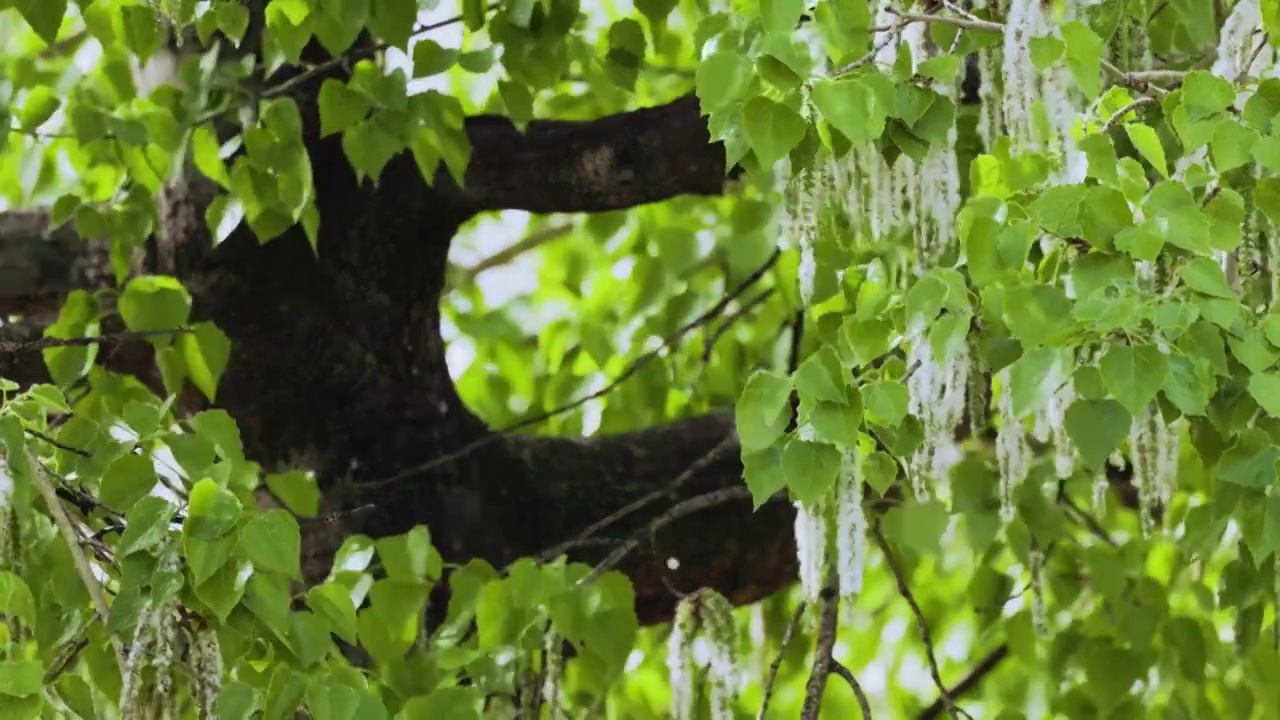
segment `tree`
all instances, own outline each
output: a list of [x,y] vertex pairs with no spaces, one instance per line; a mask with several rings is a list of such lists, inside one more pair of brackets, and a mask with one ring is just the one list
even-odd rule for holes
[[[1280,667],[1280,508],[1275,491],[1280,387],[1273,223],[1280,219],[1276,2],[1115,0],[653,2],[623,11],[566,0],[462,1],[459,15],[412,0],[5,1],[7,137],[0,153],[1,440],[7,481],[0,577],[8,646],[0,668],[0,704],[12,716],[137,716],[534,717],[866,716],[1137,717],[1147,708],[1172,716],[1270,717],[1280,710],[1268,689]],[[463,269],[449,252],[496,212],[531,212],[526,240]],[[537,254],[535,290],[493,307],[491,268]]]

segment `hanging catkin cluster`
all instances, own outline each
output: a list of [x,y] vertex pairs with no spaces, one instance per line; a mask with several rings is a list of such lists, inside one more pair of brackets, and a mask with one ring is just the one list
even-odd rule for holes
[[171,598],[158,604],[148,602],[140,611],[132,640],[125,658],[120,703],[121,712],[124,717],[151,720],[171,717],[174,706],[173,677],[179,618],[175,600]]
[[194,631],[188,630],[188,668],[192,681],[192,697],[195,702],[199,720],[210,720],[217,717],[216,707],[221,688],[223,665],[220,646],[216,633],[210,628],[205,627]]
[[841,472],[837,482],[835,497],[837,570],[840,592],[843,597],[853,597],[861,591],[866,560],[866,539],[868,526],[863,503],[863,482],[860,464],[856,451],[845,451]]
[[703,589],[682,598],[678,605],[668,646],[668,670],[673,693],[672,712],[674,720],[693,720],[698,717],[698,677],[700,673],[705,679],[706,696],[709,701],[712,720],[729,720],[733,719],[732,698],[737,689],[737,632],[730,603],[721,595],[711,589]]

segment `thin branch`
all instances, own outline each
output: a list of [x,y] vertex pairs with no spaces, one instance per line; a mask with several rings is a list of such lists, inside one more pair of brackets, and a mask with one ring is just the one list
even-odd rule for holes
[[1260,38],[1249,58],[1242,66],[1236,78],[1236,84],[1241,84],[1248,77],[1250,69],[1269,43],[1269,33],[1264,32]]
[[24,426],[24,431],[28,434],[58,449],[86,458],[93,457],[91,452],[63,443],[40,431],[30,428]]
[[834,78],[846,75],[868,64],[886,47],[898,37],[901,31],[912,21],[905,19],[884,29],[885,35],[873,46],[869,52],[850,63],[838,69],[833,74]]
[[853,674],[848,668],[838,661],[832,659],[831,664],[831,673],[839,676],[845,680],[849,685],[855,696],[863,715],[864,720],[871,720],[872,716],[869,701],[864,691]]
[[812,668],[806,687],[801,716],[802,720],[817,720],[833,661],[832,655],[837,635],[839,598],[838,587],[838,577],[833,570],[828,576],[828,582],[821,592],[820,617]]
[[894,578],[898,591],[908,604],[913,614],[921,636],[931,676],[949,713],[954,720],[962,716],[972,718],[967,713],[957,706],[942,680],[931,633],[923,613],[906,580],[904,573],[883,534],[878,522],[872,525],[872,534]]
[[[303,72],[279,84],[263,91],[262,97],[267,98],[285,94],[315,77],[336,69],[352,62],[372,57],[393,46],[380,43],[363,47],[314,65]],[[421,26],[415,29],[410,38],[413,39],[432,31],[463,22],[464,16],[459,15],[437,22]],[[500,7],[500,3],[493,3],[486,8],[486,13]]]
[[13,342],[0,340],[0,354],[14,354],[39,351],[46,349],[62,347],[79,347],[111,343],[158,336],[184,334],[192,332],[191,328],[181,327],[173,329],[140,331],[127,331],[99,336],[67,338],[46,337],[24,342]]
[[[34,469],[30,476],[44,498],[52,517],[72,556],[74,566],[89,594],[95,609],[104,627],[108,624],[110,612],[100,585],[96,578],[80,544],[80,538],[60,502],[54,487],[45,471],[43,464],[37,458],[28,458]],[[108,631],[109,636],[122,672],[124,672],[125,656],[119,639]]]
[[664,527],[684,517],[718,505],[751,497],[750,490],[744,485],[738,485],[694,497],[675,505],[653,520],[649,525],[633,534],[588,573],[580,582],[587,584],[613,568],[624,559],[626,555],[638,547],[648,538]]
[[1103,125],[1101,129],[1103,133],[1107,132],[1127,114],[1141,107],[1157,103],[1159,99],[1149,96],[1142,96],[1124,106],[1111,115]]
[[760,280],[777,263],[781,251],[775,250],[768,260],[712,307],[667,336],[657,348],[640,356],[602,389],[549,411],[541,413],[484,436],[453,452],[399,472],[391,476],[362,486],[370,489],[398,482],[418,474],[456,461],[501,440],[507,434],[536,425],[577,409],[591,401],[604,397],[633,376],[664,351],[672,348],[675,342],[693,330],[706,325],[720,315],[727,306]]
[[992,32],[1003,32],[1004,28],[1003,24],[995,22],[959,17],[953,17],[941,15],[928,15],[912,13],[904,13],[892,8],[886,8],[887,12],[909,22],[920,22],[951,25],[965,29],[978,30]]
[[445,291],[474,282],[478,275],[491,269],[508,264],[525,253],[570,234],[576,226],[572,223],[565,223],[548,227],[531,233],[517,242],[481,260],[474,265],[462,271],[458,282],[447,285]]
[[732,313],[726,316],[722,322],[707,340],[705,346],[702,359],[703,364],[709,362],[711,354],[718,340],[740,319],[749,313],[774,294],[775,288],[770,287],[763,290]]
[[801,601],[794,612],[781,640],[778,652],[770,666],[764,686],[763,697],[760,708],[756,716],[756,720],[764,720],[769,705],[773,694],[776,681],[785,653],[797,629],[807,607],[807,602]]
[[731,433],[726,438],[693,463],[665,488],[656,490],[591,524],[572,539],[550,549],[540,555],[538,561],[547,562],[557,557],[571,547],[579,546],[603,529],[663,498],[672,498],[679,489],[692,478],[714,462],[737,443],[736,433]]
[[[958,683],[947,693],[945,697],[955,698],[960,697],[974,689],[1004,661],[1009,656],[1009,648],[1007,644],[1001,644],[986,656]],[[948,708],[943,696],[942,694],[936,699],[917,716],[917,720],[935,720],[943,714]]]

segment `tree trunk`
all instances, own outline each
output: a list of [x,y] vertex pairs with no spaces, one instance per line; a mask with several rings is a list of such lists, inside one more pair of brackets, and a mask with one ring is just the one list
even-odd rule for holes
[[[627,434],[582,439],[496,433],[470,413],[454,389],[445,361],[439,311],[449,245],[459,226],[479,211],[511,208],[540,212],[589,212],[624,208],[686,194],[718,194],[726,181],[722,147],[711,143],[693,97],[590,122],[534,122],[522,135],[503,117],[471,117],[465,126],[474,149],[463,188],[441,171],[430,188],[407,152],[389,162],[377,184],[357,181],[337,136],[320,138],[314,108],[302,110],[321,220],[317,254],[298,227],[262,246],[244,225],[214,249],[203,216],[216,188],[202,177],[187,175],[167,188],[158,200],[160,221],[145,268],[178,277],[193,294],[193,320],[213,320],[232,340],[231,356],[216,401],[237,420],[248,457],[268,470],[314,469],[325,494],[325,512],[339,512],[337,523],[306,523],[306,572],[311,579],[322,579],[342,538],[355,532],[384,537],[425,523],[447,562],[481,557],[498,566],[571,540],[586,527],[649,494],[661,497],[599,531],[603,539],[624,539],[686,498],[742,484],[731,415],[713,414]],[[740,604],[760,599],[793,581],[795,574],[791,508],[779,501],[756,510],[741,496],[663,526],[618,565],[634,581],[641,622],[665,621],[674,607],[675,595],[709,585]],[[69,289],[110,286],[102,243],[80,241],[66,228],[50,229],[45,212],[23,211],[0,216],[0,309],[28,320],[1,328],[7,341],[30,339]],[[39,353],[0,354],[0,375],[26,383],[45,379]],[[136,374],[161,392],[145,343],[113,356],[111,369]],[[568,549],[572,558],[594,563],[610,551],[610,543],[592,542]],[[698,468],[673,493],[661,493],[692,466]],[[202,404],[189,392],[182,397],[185,411],[199,410]],[[295,96],[313,98],[317,78]]]

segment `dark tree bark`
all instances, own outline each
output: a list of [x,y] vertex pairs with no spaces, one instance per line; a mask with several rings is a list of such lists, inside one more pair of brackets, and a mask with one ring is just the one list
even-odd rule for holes
[[[733,434],[732,417],[720,413],[632,433],[586,439],[498,434],[470,413],[450,382],[439,326],[439,304],[450,241],[461,224],[482,210],[516,208],[539,212],[598,211],[631,207],[684,194],[716,194],[725,184],[723,148],[710,142],[695,99],[688,98],[590,122],[535,122],[522,134],[502,117],[475,117],[466,122],[473,152],[464,187],[458,188],[442,171],[430,189],[407,152],[389,163],[377,184],[357,182],[337,137],[320,138],[314,125],[304,132],[313,165],[322,225],[316,256],[298,228],[262,246],[244,227],[212,250],[202,211],[214,194],[209,183],[194,175],[174,184],[158,201],[161,222],[147,266],[180,278],[193,294],[195,320],[211,319],[232,338],[232,354],[216,402],[237,419],[248,456],[270,470],[302,466],[315,470],[326,492],[326,512],[366,508],[332,523],[310,525],[305,549],[309,575],[322,578],[342,537],[352,533],[388,536],[425,523],[447,561],[483,557],[498,566],[572,539],[588,525],[669,484]],[[739,604],[761,599],[791,582],[795,574],[791,508],[785,503],[770,503],[755,513],[745,499],[692,514],[661,529],[618,567],[634,581],[642,622],[668,619],[676,591],[712,586]],[[108,285],[100,247],[80,241],[66,228],[50,230],[44,212],[24,211],[0,216],[0,308],[25,315],[52,306],[71,288]],[[685,498],[742,483],[736,443],[670,495],[600,531],[607,538],[625,537]],[[39,355],[0,356],[0,374],[25,383],[43,379]],[[135,352],[119,369],[150,378],[149,359]],[[569,551],[576,560],[597,561],[609,547],[590,546]],[[679,559],[678,569],[668,570],[667,557]],[[189,395],[186,409],[200,409]]]

